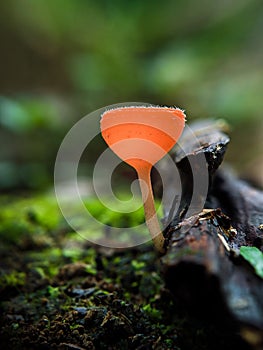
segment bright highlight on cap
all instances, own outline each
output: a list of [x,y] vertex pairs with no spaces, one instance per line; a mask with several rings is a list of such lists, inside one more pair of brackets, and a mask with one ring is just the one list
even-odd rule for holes
[[124,161],[133,167],[137,172],[140,184],[144,206],[146,222],[157,250],[163,253],[164,249],[164,238],[160,228],[155,209],[150,176],[152,166],[171,150],[178,140],[184,128],[185,122],[185,114],[181,109],[170,107],[138,106],[132,107],[122,107],[109,110],[103,113],[101,120],[101,132],[105,141],[115,154],[116,154]]

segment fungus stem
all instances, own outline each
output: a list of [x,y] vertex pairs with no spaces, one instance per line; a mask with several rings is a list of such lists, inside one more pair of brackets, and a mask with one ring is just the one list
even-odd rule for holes
[[165,253],[164,246],[164,242],[165,240],[160,227],[155,208],[154,200],[150,175],[152,166],[146,164],[144,167],[136,168],[139,180],[144,208],[146,223],[152,238],[155,248],[161,253]]
[[165,240],[161,230],[155,209],[150,173],[153,165],[161,159],[177,142],[183,130],[185,123],[185,115],[183,111],[177,108],[160,107],[133,106],[129,107],[122,107],[109,110],[103,113],[101,120],[101,130],[103,138],[111,149],[123,160],[137,171],[138,178],[140,182],[146,222],[156,248],[161,253],[165,252],[164,244]]

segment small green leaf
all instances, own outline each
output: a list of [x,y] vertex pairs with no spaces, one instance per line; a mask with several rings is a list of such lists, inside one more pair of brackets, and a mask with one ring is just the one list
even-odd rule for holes
[[262,278],[263,278],[263,254],[258,248],[254,247],[250,247],[242,246],[240,249],[240,253],[245,260],[246,260],[254,267],[256,274]]

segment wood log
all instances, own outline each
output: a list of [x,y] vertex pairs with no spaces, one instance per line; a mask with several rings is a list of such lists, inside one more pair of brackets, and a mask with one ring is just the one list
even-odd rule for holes
[[[190,127],[195,136],[188,132],[182,136],[180,146],[174,156],[181,179],[181,184],[176,185],[171,181],[171,187],[165,192],[169,194],[164,200],[167,227],[165,231],[167,242],[167,253],[162,257],[163,271],[166,284],[178,302],[183,302],[189,311],[202,318],[211,319],[221,325],[238,329],[245,340],[256,349],[263,349],[263,280],[255,274],[254,270],[239,254],[239,246],[255,246],[263,250],[263,233],[260,226],[263,222],[263,192],[236,177],[227,169],[222,171],[218,169],[223,160],[226,149],[230,139],[226,134],[222,124],[217,122],[198,122]],[[205,175],[208,171],[208,186],[205,200],[201,198],[204,194],[197,195],[196,204],[192,202],[195,190],[194,177],[201,180]],[[175,196],[182,184],[182,196],[177,210],[175,213],[171,193]],[[205,156],[206,167],[200,165],[203,160]],[[167,178],[173,176],[167,168]],[[200,207],[202,200],[204,205]]]

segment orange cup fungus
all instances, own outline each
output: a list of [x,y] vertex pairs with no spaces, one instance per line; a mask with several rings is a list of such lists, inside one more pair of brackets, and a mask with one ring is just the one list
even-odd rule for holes
[[185,122],[185,114],[181,109],[170,107],[138,106],[132,107],[121,107],[109,110],[103,113],[101,120],[101,132],[105,141],[112,150],[117,155],[136,170],[140,184],[144,206],[146,222],[156,248],[159,252],[164,253],[164,237],[160,228],[155,209],[150,175],[152,166],[162,158],[177,142],[184,128]]

